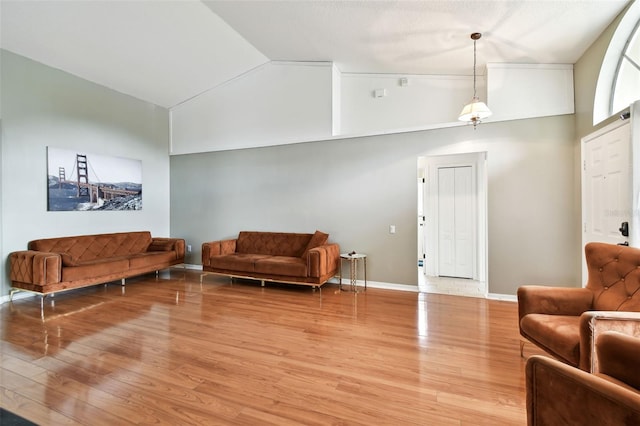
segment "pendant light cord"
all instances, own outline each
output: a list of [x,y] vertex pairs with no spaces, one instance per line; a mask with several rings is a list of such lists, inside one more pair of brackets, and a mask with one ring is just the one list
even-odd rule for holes
[[473,93],[474,100],[477,96],[476,87],[476,41],[475,39],[473,40],[474,46],[474,52],[473,71],[473,80],[474,94]]

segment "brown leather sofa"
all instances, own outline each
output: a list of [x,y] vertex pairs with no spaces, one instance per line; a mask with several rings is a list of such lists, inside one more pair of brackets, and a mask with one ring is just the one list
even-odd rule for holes
[[588,271],[588,281],[584,288],[529,286],[521,286],[517,291],[520,334],[556,358],[570,365],[594,372],[598,369],[594,346],[598,334],[608,330],[614,330],[633,335],[640,336],[640,249],[603,243],[590,243],[585,246],[585,253]]
[[640,425],[640,419],[640,339],[615,332],[608,331],[600,335],[596,345],[601,371],[597,374],[592,374],[547,357],[538,355],[531,356],[527,361],[526,374],[527,422],[528,426],[560,425]]
[[203,243],[202,254],[203,276],[210,273],[239,278],[247,278],[261,281],[262,285],[267,281],[306,285],[318,288],[338,272],[340,257],[340,249],[338,244],[328,242],[328,235],[317,230],[314,234],[241,231],[237,238]]
[[125,278],[165,269],[173,265],[184,263],[185,244],[184,239],[152,237],[148,231],[62,237],[29,241],[28,250],[12,252],[9,257],[10,277],[13,287],[11,292],[26,290],[44,295],[86,286],[120,280],[124,283]]

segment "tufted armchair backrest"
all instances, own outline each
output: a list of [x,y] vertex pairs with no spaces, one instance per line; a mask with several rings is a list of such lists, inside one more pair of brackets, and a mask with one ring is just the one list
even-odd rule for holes
[[595,242],[585,245],[585,253],[588,272],[588,279],[586,287],[594,293],[592,310],[605,311],[625,311],[640,312],[640,248],[615,245]]

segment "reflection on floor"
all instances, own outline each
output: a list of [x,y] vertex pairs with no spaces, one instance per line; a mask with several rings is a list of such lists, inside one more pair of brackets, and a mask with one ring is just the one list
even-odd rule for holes
[[486,297],[485,290],[485,286],[483,282],[468,279],[430,276],[425,276],[423,268],[418,268],[419,284],[419,291],[428,293],[443,294],[448,294],[461,296],[478,297]]

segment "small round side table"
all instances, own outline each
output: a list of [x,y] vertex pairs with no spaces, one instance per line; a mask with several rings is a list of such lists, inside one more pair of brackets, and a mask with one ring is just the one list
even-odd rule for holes
[[363,260],[364,281],[364,290],[366,291],[367,286],[366,267],[367,254],[357,253],[353,254],[347,253],[341,253],[340,256],[340,279],[339,283],[341,292],[342,290],[342,279],[343,275],[342,270],[342,264],[344,260],[348,260],[350,267],[350,282],[352,291],[357,292],[357,277],[358,261]]

